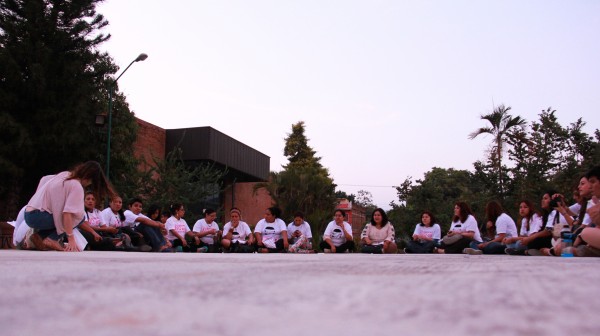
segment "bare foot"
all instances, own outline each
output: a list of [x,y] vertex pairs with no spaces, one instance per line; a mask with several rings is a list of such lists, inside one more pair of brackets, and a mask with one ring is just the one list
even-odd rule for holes
[[49,238],[45,238],[43,241],[43,246],[47,248],[48,249],[58,251],[64,251],[64,248],[62,247],[58,241],[53,240]]
[[28,246],[28,248],[33,249],[37,249],[41,251],[45,251],[49,249],[45,246],[45,245],[41,237],[38,233],[32,233],[30,237],[30,241],[32,242],[34,246]]

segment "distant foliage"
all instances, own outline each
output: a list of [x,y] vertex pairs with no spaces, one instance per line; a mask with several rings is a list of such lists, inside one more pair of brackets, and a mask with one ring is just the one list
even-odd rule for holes
[[[560,191],[570,200],[572,192],[578,183],[579,177],[592,166],[600,163],[600,133],[597,129],[592,137],[583,131],[585,123],[581,118],[565,127],[559,123],[554,110],[549,108],[539,113],[539,119],[521,128],[520,117],[503,116],[515,121],[511,124],[519,126],[481,129],[471,134],[471,138],[484,133],[499,134],[498,129],[506,129],[501,136],[496,137],[491,151],[486,152],[487,157],[474,163],[472,171],[435,168],[425,174],[424,178],[413,182],[409,176],[397,189],[398,203],[392,202],[391,218],[401,235],[407,236],[418,222],[421,211],[430,210],[435,214],[444,231],[448,229],[452,217],[454,202],[464,201],[470,204],[481,226],[486,202],[498,199],[513,218],[517,218],[518,204],[521,199],[528,199],[538,205],[543,192],[550,188]],[[500,159],[505,149],[507,153],[507,166]],[[501,139],[503,151],[497,150]]]

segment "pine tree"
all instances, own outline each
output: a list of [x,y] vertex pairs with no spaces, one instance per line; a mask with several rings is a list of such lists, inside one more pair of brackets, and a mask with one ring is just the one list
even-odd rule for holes
[[[108,21],[94,10],[100,0],[5,0],[0,3],[0,133],[4,139],[0,148],[0,174],[4,187],[0,191],[0,203],[7,206],[0,210],[0,217],[7,218],[15,217],[17,210],[33,193],[41,176],[65,170],[77,163],[89,160],[104,161],[105,137],[94,124],[95,115],[105,111],[108,97],[107,85],[118,68],[107,53],[99,51],[98,47],[111,36],[100,31],[108,25]],[[126,173],[121,167],[135,168],[130,155],[126,154],[135,138],[135,122],[122,95],[118,94],[115,100],[114,118],[117,126],[113,129],[114,159],[120,163],[121,174]]]

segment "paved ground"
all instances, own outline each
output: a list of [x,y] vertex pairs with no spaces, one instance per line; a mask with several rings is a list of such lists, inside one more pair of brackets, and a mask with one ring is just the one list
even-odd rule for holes
[[386,333],[403,335],[600,335],[600,258],[571,258],[446,255],[305,255],[157,254],[102,252],[69,253],[2,250],[0,254],[0,281],[2,288],[0,307],[0,335],[259,335],[380,335]]

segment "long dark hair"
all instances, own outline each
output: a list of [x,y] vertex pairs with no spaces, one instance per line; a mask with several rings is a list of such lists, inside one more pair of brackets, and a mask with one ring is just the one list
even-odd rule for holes
[[382,217],[382,221],[381,225],[382,227],[388,224],[389,221],[386,212],[381,208],[376,208],[373,212],[372,216],[371,217],[371,224],[372,226],[376,226],[375,219],[374,221],[373,215],[376,213],[374,212],[378,212],[380,213]]
[[519,202],[519,208],[521,203],[525,203],[526,205],[529,209],[529,213],[526,217],[522,217],[520,222],[522,222],[522,219],[526,218],[526,228],[529,233],[530,228],[530,224],[534,214],[539,214],[534,205],[531,201],[527,200],[524,199]]
[[453,222],[457,222],[459,219],[461,223],[463,223],[467,220],[468,216],[473,214],[472,213],[470,206],[465,202],[460,201],[455,203],[455,206],[458,206],[460,209],[460,215],[458,216],[453,216]]
[[[149,218],[155,221],[160,221],[161,209],[157,204],[151,204],[148,209],[147,214]],[[157,212],[158,210],[158,214],[156,218],[152,218],[152,215]]]
[[[549,207],[549,209],[543,208],[542,209],[542,217],[543,221],[542,226],[542,230],[544,230],[546,228],[550,213],[554,210],[552,207]],[[555,190],[547,190],[542,196],[542,197],[547,194],[547,196],[548,194],[551,200],[553,198],[551,197],[557,193]]]
[[105,176],[99,163],[95,161],[88,161],[74,167],[70,172],[69,177],[65,180],[71,180],[75,179],[82,180],[89,180],[91,183],[90,187],[91,187],[98,201],[102,201],[107,197],[112,197],[116,194],[112,186]]

